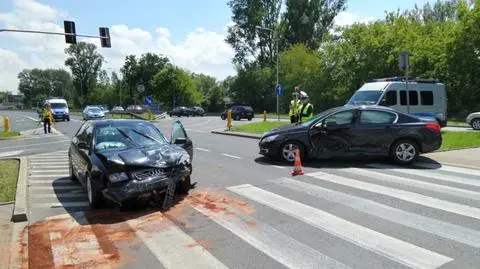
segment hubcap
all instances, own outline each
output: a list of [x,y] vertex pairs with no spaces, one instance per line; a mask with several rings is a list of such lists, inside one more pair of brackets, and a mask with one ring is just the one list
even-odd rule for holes
[[297,145],[293,144],[288,144],[284,146],[282,150],[282,156],[285,160],[293,162],[295,159],[296,150],[298,150],[299,149]]
[[476,129],[480,129],[480,120],[474,120],[472,123],[472,128]]
[[92,203],[93,198],[91,197],[93,196],[92,191],[91,183],[90,178],[87,178],[87,190],[89,202]]
[[415,156],[416,154],[416,150],[414,146],[412,144],[408,143],[402,143],[396,147],[396,156],[399,160],[407,162],[412,160]]

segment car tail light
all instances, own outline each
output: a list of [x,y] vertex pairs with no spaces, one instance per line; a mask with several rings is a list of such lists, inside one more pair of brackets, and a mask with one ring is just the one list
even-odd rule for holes
[[435,123],[428,123],[427,122],[426,127],[432,130],[439,131],[441,130],[441,128],[439,124]]

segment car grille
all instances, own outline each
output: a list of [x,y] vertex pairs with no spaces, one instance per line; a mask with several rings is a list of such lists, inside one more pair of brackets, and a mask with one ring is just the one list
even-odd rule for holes
[[133,178],[140,181],[153,178],[169,177],[172,171],[172,168],[155,168],[151,169],[147,169],[136,171],[132,173]]

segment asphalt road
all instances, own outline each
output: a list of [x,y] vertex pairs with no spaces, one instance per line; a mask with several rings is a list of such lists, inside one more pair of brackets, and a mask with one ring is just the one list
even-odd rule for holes
[[[29,157],[29,215],[31,226],[29,233],[29,263],[41,268],[81,265],[87,268],[229,268],[477,268],[480,262],[480,171],[446,166],[434,169],[425,163],[407,169],[394,166],[383,160],[336,161],[304,163],[305,176],[291,177],[292,165],[269,162],[258,155],[257,140],[210,134],[210,130],[224,127],[225,122],[215,117],[180,118],[195,146],[193,180],[197,184],[187,197],[178,198],[177,205],[165,213],[153,208],[139,208],[133,211],[121,212],[111,205],[102,210],[91,211],[87,208],[85,192],[77,183],[68,180],[68,161],[66,155],[69,137],[77,130],[81,122],[58,123],[55,128],[63,133],[56,137],[40,136],[26,140],[25,153],[48,153]],[[157,125],[168,136],[173,120],[164,120]],[[3,147],[16,142],[8,141]]]

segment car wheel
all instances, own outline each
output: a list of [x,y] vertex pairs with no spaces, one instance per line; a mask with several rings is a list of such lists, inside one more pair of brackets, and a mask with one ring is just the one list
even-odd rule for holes
[[68,122],[70,121],[70,117],[68,117],[66,118]]
[[87,184],[87,193],[90,206],[93,209],[101,207],[101,206],[103,202],[103,196],[101,192],[97,190],[92,186],[91,179],[90,175],[87,175],[86,186]]
[[480,130],[480,119],[474,119],[473,121],[472,119],[471,125],[474,130]]
[[221,115],[221,119],[224,120],[226,119],[226,116],[225,115]]
[[252,117],[250,117],[249,116],[248,121],[251,121],[252,119]]
[[191,188],[191,177],[189,176],[182,181],[177,184],[176,188],[176,192],[179,194],[187,194],[188,192]]
[[396,163],[404,165],[410,164],[415,160],[419,153],[418,147],[416,143],[410,140],[402,140],[395,142],[391,149],[391,157]]
[[75,175],[73,170],[73,166],[71,162],[69,162],[69,176],[70,180],[75,181],[77,181],[77,177]]
[[241,119],[239,115],[235,115],[234,118],[234,120],[238,121],[242,120]]
[[300,153],[301,159],[304,159],[305,154],[303,146],[298,142],[294,141],[288,141],[282,145],[280,149],[280,156],[282,161],[290,162],[294,162],[295,161],[296,151],[300,149]]

